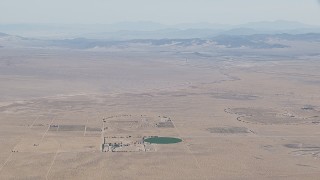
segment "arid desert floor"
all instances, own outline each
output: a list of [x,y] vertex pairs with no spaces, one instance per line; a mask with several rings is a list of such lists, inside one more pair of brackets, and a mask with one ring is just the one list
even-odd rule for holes
[[[319,179],[320,175],[320,57],[291,57],[281,56],[273,58],[247,56],[216,56],[198,58],[189,54],[173,54],[169,52],[117,51],[93,51],[50,49],[30,49],[0,48],[0,179],[156,179],[184,180],[192,179]],[[181,138],[182,142],[174,144],[148,144],[142,140],[149,136],[172,137]],[[120,142],[121,146],[112,145]]]

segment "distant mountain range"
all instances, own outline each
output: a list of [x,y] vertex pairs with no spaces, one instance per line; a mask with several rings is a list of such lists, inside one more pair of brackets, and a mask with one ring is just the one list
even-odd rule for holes
[[300,29],[306,29],[319,28],[319,27],[311,25],[304,24],[299,22],[287,21],[277,20],[279,21],[271,21],[255,22],[239,25],[238,26],[238,27],[243,28],[248,28],[260,30],[270,30],[274,31],[279,30]]
[[299,22],[283,21],[274,21],[270,22],[267,21],[263,22],[256,22],[238,25],[213,24],[211,23],[189,23],[173,25],[167,25],[151,22],[126,22],[111,24],[98,24],[84,25],[78,24],[74,25],[52,24],[0,24],[0,32],[28,37],[54,39],[58,38],[62,39],[67,38],[85,38],[96,39],[119,40],[142,39],[153,39],[176,38],[180,39],[197,38],[208,38],[220,35],[242,35],[265,34],[279,34],[284,33],[293,34],[320,33],[320,27],[318,26],[307,25]]
[[138,46],[153,47],[204,47],[235,48],[244,48],[265,49],[286,48],[290,47],[290,42],[307,42],[320,44],[320,33],[294,34],[265,34],[243,35],[232,35],[226,34],[203,38],[174,38],[152,39],[140,39],[118,40],[99,39],[79,38],[57,39],[41,39],[27,38],[0,33],[0,47],[30,47],[53,48],[87,49],[104,48],[113,48],[134,47]]
[[241,48],[246,47],[260,49],[283,48],[290,46],[282,41],[291,41],[320,42],[320,27],[305,24],[296,22],[284,21],[274,21],[272,22],[257,22],[238,25],[230,25],[205,23],[166,25],[150,22],[127,22],[105,25],[98,24],[90,25],[81,25],[23,24],[0,25],[0,47],[45,47],[68,48],[83,49],[119,47],[129,47],[133,45],[156,46],[172,46],[176,47],[183,46],[220,46],[226,48]]
[[0,37],[5,37],[10,35],[3,33],[1,33],[0,31]]

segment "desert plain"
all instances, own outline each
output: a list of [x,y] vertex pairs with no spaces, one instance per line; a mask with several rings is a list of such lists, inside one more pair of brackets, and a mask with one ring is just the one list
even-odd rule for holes
[[[92,50],[52,48],[0,48],[0,179],[160,179],[182,180],[191,179],[320,179],[320,77],[319,44],[315,43],[280,49],[225,49],[217,47],[214,51],[201,47],[202,52],[198,49],[158,47],[149,48],[141,47],[105,50],[97,49]],[[151,144],[143,141],[146,137],[178,137],[182,142],[172,144]]]

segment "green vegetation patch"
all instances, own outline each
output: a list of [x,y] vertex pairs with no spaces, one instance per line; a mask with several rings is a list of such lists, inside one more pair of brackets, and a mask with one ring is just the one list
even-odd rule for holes
[[152,138],[148,138],[143,141],[148,142],[152,144],[173,144],[177,143],[182,142],[182,140],[178,138],[170,137],[150,137]]

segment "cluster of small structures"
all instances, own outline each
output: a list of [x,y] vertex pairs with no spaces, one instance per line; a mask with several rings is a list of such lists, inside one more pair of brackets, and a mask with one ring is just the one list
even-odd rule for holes
[[[160,128],[174,128],[174,124],[170,117],[164,116],[152,117],[145,115],[135,115],[128,114],[124,115],[120,115],[110,116],[102,119],[103,125],[102,129],[103,133],[103,140],[101,148],[101,152],[144,152],[155,151],[155,147],[153,143],[145,141],[146,139],[151,138],[158,137],[156,136],[147,136],[135,135],[134,133],[143,130],[149,129]],[[118,134],[120,132],[133,133],[130,135],[126,135]]]
[[149,143],[144,141],[145,138],[150,138],[148,137],[143,137],[139,136],[137,137],[127,136],[125,137],[121,136],[119,137],[114,136],[110,137],[104,137],[104,141],[102,145],[102,152],[144,152],[155,151],[154,147]]
[[165,116],[161,118],[160,122],[155,125],[159,128],[174,128],[174,125],[171,119],[169,118],[171,117],[167,117]]

